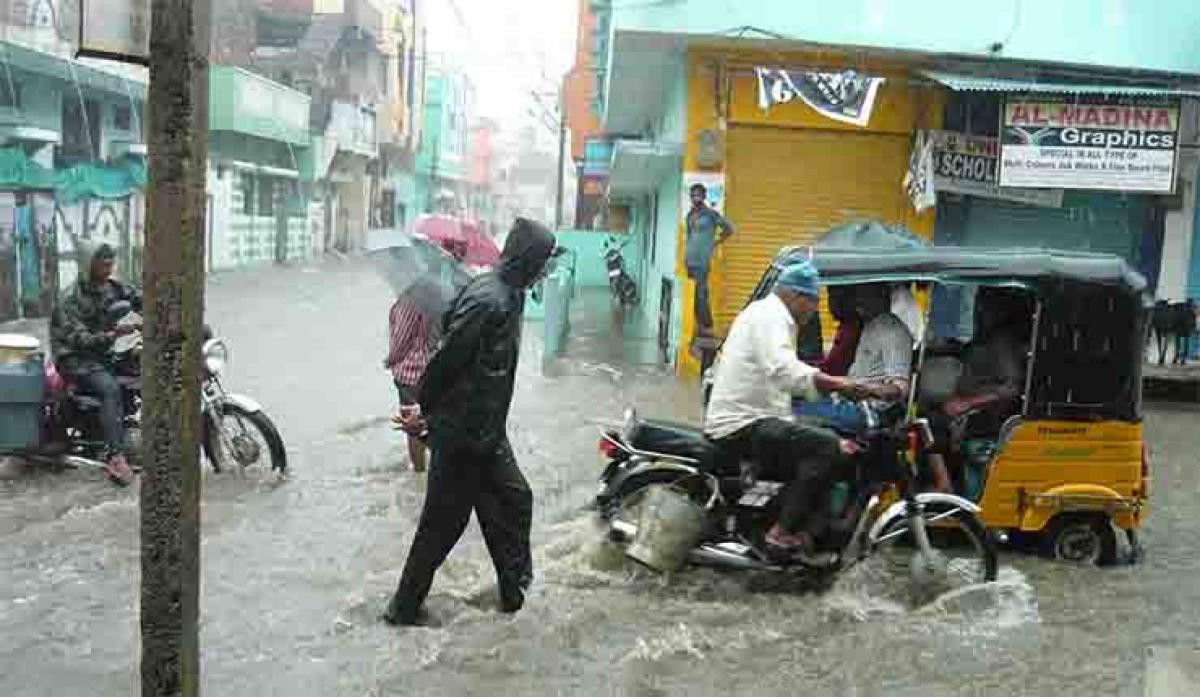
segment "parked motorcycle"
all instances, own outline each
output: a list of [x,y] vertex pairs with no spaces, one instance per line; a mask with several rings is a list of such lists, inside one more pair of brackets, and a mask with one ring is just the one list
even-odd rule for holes
[[626,271],[623,256],[623,248],[628,242],[628,238],[623,242],[619,241],[617,237],[609,235],[605,240],[605,249],[604,256],[610,288],[614,299],[623,307],[630,307],[636,304],[638,295],[636,283]]
[[639,533],[641,526],[653,526],[655,534],[687,538],[687,515],[695,516],[695,526],[678,561],[736,569],[796,573],[824,583],[851,566],[877,558],[886,562],[891,573],[906,573],[916,590],[943,592],[951,587],[993,581],[998,571],[995,544],[978,515],[979,507],[956,495],[920,492],[916,452],[933,443],[927,421],[906,422],[902,406],[882,414],[864,405],[869,426],[857,437],[861,450],[829,496],[828,524],[814,539],[816,555],[782,557],[764,543],[765,535],[779,515],[779,496],[786,483],[758,477],[758,466],[708,440],[699,429],[675,423],[639,419],[631,408],[621,427],[602,428],[600,447],[605,465],[595,506],[613,541],[627,545],[626,554],[659,570],[671,570],[662,557],[669,554]]
[[[201,375],[202,447],[213,469],[218,472],[234,465],[244,468],[258,464],[281,473],[287,469],[286,450],[277,429],[258,403],[246,396],[226,392],[220,381],[220,375],[228,361],[228,350],[223,340],[211,338],[211,331],[206,328]],[[42,412],[43,427],[40,441],[9,454],[33,461],[57,462],[74,467],[102,467],[105,444],[102,438],[99,418],[101,402],[96,398],[81,392],[50,365],[45,370],[48,380]],[[140,464],[142,403],[140,366],[142,349],[141,318],[126,302],[117,302],[107,311],[106,320],[110,326],[125,325],[129,330],[114,343],[112,365],[122,392],[127,440],[126,451],[134,467]]]
[[276,427],[259,403],[247,396],[226,391],[220,379],[229,359],[229,351],[224,340],[212,337],[211,331],[207,327],[202,351],[201,392],[203,418],[201,440],[204,452],[215,472],[235,466],[242,469],[261,464],[264,468],[283,474],[287,468],[287,455],[283,441]]

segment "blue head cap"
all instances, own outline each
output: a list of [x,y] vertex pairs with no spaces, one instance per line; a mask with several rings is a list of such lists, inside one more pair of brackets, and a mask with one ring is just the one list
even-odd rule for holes
[[791,263],[783,269],[776,281],[776,288],[815,298],[819,296],[820,275],[816,268],[809,262],[805,260],[798,260]]

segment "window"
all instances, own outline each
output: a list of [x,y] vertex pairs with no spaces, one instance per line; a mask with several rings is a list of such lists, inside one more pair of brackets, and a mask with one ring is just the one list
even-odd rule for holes
[[256,214],[260,216],[269,216],[274,215],[275,209],[275,183],[271,178],[265,177],[259,177],[257,184],[257,209]]
[[391,190],[383,190],[380,195],[376,217],[379,226],[383,228],[394,228],[396,225],[396,199],[395,192]]
[[253,176],[244,173],[240,176],[240,180],[242,195],[242,214],[249,216],[254,214],[254,194],[255,192]]
[[56,15],[54,3],[50,0],[31,0],[27,5],[27,18],[28,26],[40,28],[55,28],[56,24]]
[[381,90],[383,95],[388,95],[390,92],[389,69],[389,57],[385,55],[382,55],[379,62],[380,68],[380,78],[377,83],[381,85]]
[[15,83],[8,79],[0,79],[0,108],[7,108],[19,110],[21,108],[20,101],[20,92]]
[[114,127],[118,130],[127,131],[131,130],[131,109],[127,106],[116,106],[114,113]]

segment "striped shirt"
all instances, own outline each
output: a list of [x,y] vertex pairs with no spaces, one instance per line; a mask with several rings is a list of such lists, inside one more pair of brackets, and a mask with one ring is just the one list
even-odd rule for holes
[[847,374],[850,378],[871,380],[888,379],[908,380],[911,365],[913,346],[913,337],[904,322],[894,314],[886,312],[870,320],[863,329],[856,349],[854,362],[850,367]]
[[392,306],[389,315],[389,348],[387,364],[397,384],[416,388],[434,351],[433,337],[427,319],[409,299],[400,296]]

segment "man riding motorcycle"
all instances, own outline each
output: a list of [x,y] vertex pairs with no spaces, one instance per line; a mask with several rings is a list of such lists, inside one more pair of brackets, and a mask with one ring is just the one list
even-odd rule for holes
[[110,326],[109,310],[116,302],[125,301],[138,313],[142,308],[142,296],[136,288],[113,279],[116,252],[109,244],[78,241],[79,277],[59,300],[52,315],[50,331],[54,361],[58,370],[72,381],[80,392],[96,398],[101,402],[100,420],[105,449],[103,458],[108,476],[116,484],[124,486],[132,482],[134,475],[123,453],[125,445],[124,408],[122,391],[117,381],[111,350],[117,338],[131,330],[121,326]]
[[856,380],[828,375],[798,359],[796,344],[797,331],[819,308],[819,274],[809,262],[800,260],[782,270],[772,294],[749,305],[735,320],[725,341],[715,376],[705,424],[706,435],[720,446],[748,454],[767,474],[790,481],[783,493],[780,517],[766,536],[767,545],[780,553],[803,558],[811,555],[814,532],[824,521],[819,512],[821,496],[827,492],[839,461],[858,450],[854,442],[839,438],[833,431],[798,423],[792,417],[793,396],[816,401],[822,393],[836,392],[852,398],[880,397],[880,387]]

